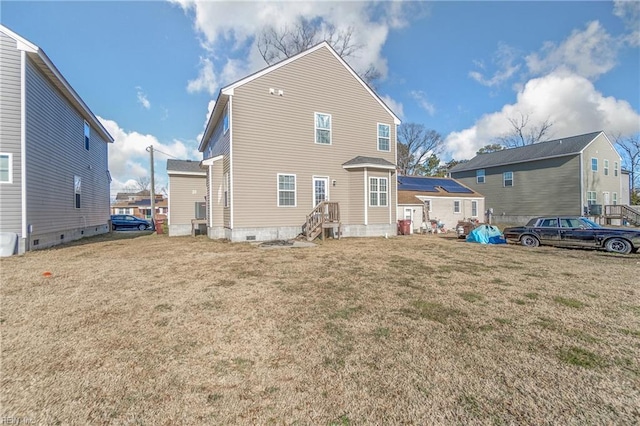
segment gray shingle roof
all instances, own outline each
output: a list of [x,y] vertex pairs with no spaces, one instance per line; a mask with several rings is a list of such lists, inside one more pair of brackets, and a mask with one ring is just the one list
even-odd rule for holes
[[343,166],[360,166],[358,165],[367,166],[365,165],[383,166],[384,168],[388,168],[392,167],[395,168],[394,164],[382,158],[372,157],[358,156],[354,158],[344,163],[343,162]]
[[201,169],[199,161],[167,159],[167,172],[190,173],[205,173],[204,169]]
[[452,173],[486,168],[549,158],[578,154],[602,132],[599,131],[586,134],[539,143],[522,147],[507,149],[485,154],[480,154],[465,163],[459,164],[453,167],[450,171]]

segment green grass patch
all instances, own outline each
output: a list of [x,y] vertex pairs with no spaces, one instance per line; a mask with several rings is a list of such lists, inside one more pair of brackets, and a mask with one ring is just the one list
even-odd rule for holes
[[478,301],[482,301],[484,298],[484,296],[478,293],[470,292],[463,292],[457,294],[464,300],[468,302],[473,303]]
[[533,324],[538,326],[544,329],[556,331],[560,328],[558,324],[555,320],[545,317],[539,317],[538,321],[535,321]]
[[359,306],[355,307],[350,307],[344,308],[334,312],[334,313],[330,315],[331,320],[332,319],[347,319],[351,318],[354,314],[362,310],[362,306]]
[[444,324],[446,323],[448,319],[460,316],[465,316],[464,312],[457,309],[451,308],[438,303],[422,301],[417,301],[413,303],[413,307],[417,310],[419,317]]
[[557,303],[568,307],[579,309],[582,308],[587,305],[576,299],[561,297],[563,296],[556,296],[552,299]]
[[525,293],[525,295],[524,296],[532,300],[537,300],[539,298],[539,294],[534,292],[529,292],[531,293]]
[[507,325],[512,324],[512,320],[507,318],[501,318],[497,317],[499,318],[494,318],[494,320],[500,324],[505,325]]
[[525,301],[521,299],[512,299],[512,302],[518,305],[526,305],[526,301]]
[[626,329],[622,328],[624,329],[619,329],[619,330],[622,334],[631,336],[635,337],[640,338],[640,330],[634,330]]
[[166,303],[161,304],[157,305],[154,308],[155,311],[162,312],[167,312],[172,310],[173,309],[171,305]]
[[598,355],[588,350],[576,346],[572,346],[567,349],[563,349],[558,352],[558,358],[562,361],[569,364],[589,369],[604,366],[606,365],[605,359]]
[[389,328],[383,327],[379,327],[374,330],[374,336],[379,339],[386,338],[390,336],[390,332]]

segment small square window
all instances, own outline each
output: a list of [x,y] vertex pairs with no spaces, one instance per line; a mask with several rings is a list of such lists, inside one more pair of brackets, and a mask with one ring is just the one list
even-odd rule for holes
[[478,184],[482,184],[485,183],[485,169],[480,169],[476,171],[476,179]]
[[503,175],[503,183],[504,187],[509,187],[513,186],[513,172],[504,172]]

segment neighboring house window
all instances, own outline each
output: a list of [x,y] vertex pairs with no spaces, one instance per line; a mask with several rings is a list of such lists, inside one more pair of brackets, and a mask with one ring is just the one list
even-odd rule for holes
[[485,169],[480,169],[476,171],[476,179],[478,184],[486,183],[485,182]]
[[81,177],[77,176],[74,176],[74,182],[75,202],[75,208],[79,209],[80,207],[81,209]]
[[0,153],[0,183],[12,183],[12,154],[6,153]]
[[606,160],[605,158],[603,165],[603,172],[605,176],[608,176],[609,174],[609,160]]
[[224,176],[224,207],[229,207],[229,190],[230,184],[229,177],[229,173],[225,173]]
[[387,190],[388,192],[387,178],[383,178],[371,177],[370,180],[370,206],[387,206]]
[[319,144],[331,144],[331,115],[327,114],[315,113],[315,142]]
[[473,200],[471,202],[471,217],[476,217],[478,216],[477,201]]
[[90,133],[90,128],[89,124],[85,121],[84,122],[84,141],[85,149],[88,150],[89,150]]
[[378,151],[390,151],[390,126],[386,124],[382,124],[378,123]]
[[588,191],[587,194],[587,203],[588,205],[592,205],[597,203],[597,195],[596,191]]
[[425,206],[427,212],[432,212],[432,209],[431,200],[424,200],[423,202]]
[[591,158],[591,169],[593,172],[597,172],[598,170],[598,159],[596,158]]
[[513,172],[504,172],[503,175],[503,183],[504,187],[509,187],[513,186]]
[[617,177],[618,175],[618,162],[614,162],[614,176]]
[[459,214],[461,211],[461,204],[460,200],[454,200],[454,214]]
[[228,103],[226,107],[225,107],[223,119],[223,131],[225,135],[228,132],[229,128],[229,120],[228,107]]
[[617,205],[618,203],[618,196],[617,192],[613,192],[612,195],[612,201],[613,205]]
[[296,175],[278,174],[278,206],[291,206],[296,207]]

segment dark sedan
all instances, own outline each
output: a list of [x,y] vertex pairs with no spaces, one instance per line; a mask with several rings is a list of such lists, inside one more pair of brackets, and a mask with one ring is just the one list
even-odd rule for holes
[[145,230],[151,227],[151,225],[148,221],[136,217],[131,215],[111,215],[112,228],[113,230],[124,229],[132,229]]
[[528,247],[536,247],[540,245],[601,249],[611,252],[625,254],[635,251],[640,251],[640,230],[624,228],[603,227],[585,217],[566,216],[562,217],[540,217],[532,219],[525,226],[504,228],[503,235],[508,241],[517,242]]

